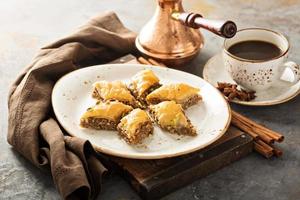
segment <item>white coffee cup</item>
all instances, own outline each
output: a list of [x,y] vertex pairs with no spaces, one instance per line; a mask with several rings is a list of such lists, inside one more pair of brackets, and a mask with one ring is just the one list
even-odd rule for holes
[[[228,71],[234,81],[239,85],[246,89],[252,90],[254,91],[265,90],[273,86],[277,86],[280,81],[284,71],[288,69],[292,71],[294,78],[290,84],[293,85],[297,83],[300,79],[300,70],[299,65],[292,61],[286,62],[290,46],[288,39],[281,34],[274,31],[260,28],[249,28],[238,31],[235,37],[230,39],[226,39],[224,43],[223,52],[223,57],[226,70]],[[245,41],[252,41],[250,40],[263,41],[268,42],[273,44],[280,48],[282,53],[278,56],[265,60],[250,60],[238,57],[235,55],[231,54],[228,50],[231,46],[237,43]]]

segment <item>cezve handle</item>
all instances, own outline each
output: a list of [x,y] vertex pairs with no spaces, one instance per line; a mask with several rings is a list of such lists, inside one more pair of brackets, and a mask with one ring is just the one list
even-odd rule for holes
[[230,38],[234,37],[237,31],[237,27],[235,23],[231,21],[213,20],[203,18],[202,15],[194,13],[183,13],[176,12],[172,13],[172,18],[179,21],[185,25],[196,29],[201,28],[203,28],[212,32],[222,37],[226,38]]

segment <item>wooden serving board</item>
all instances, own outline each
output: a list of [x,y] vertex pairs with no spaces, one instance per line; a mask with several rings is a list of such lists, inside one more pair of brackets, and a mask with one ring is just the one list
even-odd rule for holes
[[[245,156],[251,152],[253,148],[253,138],[231,125],[227,132],[217,141],[206,148],[190,154],[178,157],[158,160],[138,160],[121,158],[109,156],[110,163],[131,185],[143,199],[157,199],[171,192],[213,172]],[[114,63],[136,63],[135,58],[130,54],[115,61]]]
[[143,199],[157,199],[171,192],[213,172],[249,154],[253,148],[253,139],[251,137],[235,127],[231,126],[224,136],[216,142],[202,150],[183,156],[172,158],[157,160],[137,160],[114,157],[110,157],[110,161],[117,170],[131,185]]

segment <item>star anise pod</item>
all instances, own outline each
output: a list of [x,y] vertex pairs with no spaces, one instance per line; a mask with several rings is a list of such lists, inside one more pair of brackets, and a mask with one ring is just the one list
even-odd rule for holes
[[238,89],[238,86],[235,84],[228,83],[222,82],[218,82],[218,86],[217,88],[229,99],[227,100],[232,100],[236,98],[243,101],[249,101],[253,100],[256,96],[255,95],[255,91],[247,91],[243,89]]

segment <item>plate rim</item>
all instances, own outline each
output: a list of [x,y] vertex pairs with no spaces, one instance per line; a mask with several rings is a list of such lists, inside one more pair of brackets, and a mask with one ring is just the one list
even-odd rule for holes
[[[256,102],[252,101],[246,102],[248,101],[234,100],[229,100],[230,102],[241,105],[257,107],[270,106],[282,104],[291,100],[298,96],[300,93],[300,86],[299,88],[296,92],[291,95],[286,97],[287,98],[277,100],[269,101],[264,101]],[[208,60],[205,64],[203,68],[203,79],[205,80],[215,87],[209,80],[208,75],[207,77],[208,71],[208,67],[214,59],[216,59],[219,55],[221,58],[222,54],[223,53],[217,53]],[[299,84],[300,80],[299,82],[294,85]]]
[[[108,148],[104,148],[100,147],[97,145],[93,144],[91,140],[86,139],[84,140],[88,140],[92,145],[95,150],[99,153],[103,153],[108,155],[113,156],[124,158],[135,159],[141,160],[142,159],[146,160],[153,159],[162,159],[180,156],[188,154],[197,151],[206,147],[210,145],[216,141],[223,136],[228,129],[231,123],[232,114],[230,105],[223,95],[222,95],[220,91],[215,88],[211,83],[204,79],[200,77],[193,74],[182,71],[176,69],[168,68],[165,69],[161,68],[164,70],[171,70],[178,71],[182,73],[194,76],[201,79],[213,87],[213,88],[221,97],[222,101],[224,101],[228,112],[228,117],[226,122],[225,125],[220,132],[217,137],[212,140],[204,145],[201,145],[194,148],[183,151],[177,152],[178,153],[173,153],[154,155],[132,154],[128,154],[128,155],[120,153],[117,151],[112,150]],[[160,66],[138,64],[102,64],[98,65],[95,65],[83,68],[77,69],[66,74],[59,78],[59,79],[55,84],[52,90],[51,97],[51,104],[55,115],[58,122],[69,135],[73,137],[79,137],[71,133],[72,131],[65,127],[59,118],[57,114],[58,111],[56,109],[53,104],[53,100],[54,92],[56,89],[57,85],[59,85],[59,82],[63,80],[66,76],[70,76],[70,74],[72,74],[80,70],[85,70],[89,68],[97,67],[120,66],[125,67],[124,65],[136,66],[145,67],[149,67],[156,68]],[[80,138],[83,139],[85,138]]]

